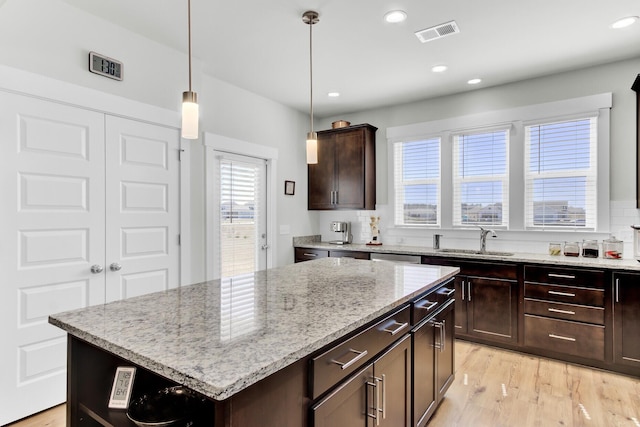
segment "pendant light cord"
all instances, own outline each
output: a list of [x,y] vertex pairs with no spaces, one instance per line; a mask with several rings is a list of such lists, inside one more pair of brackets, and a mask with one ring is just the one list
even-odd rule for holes
[[313,120],[313,49],[312,36],[313,18],[311,18],[311,22],[309,23],[310,35],[309,39],[310,41],[310,62],[309,60],[310,66],[310,132],[313,132],[314,125]]

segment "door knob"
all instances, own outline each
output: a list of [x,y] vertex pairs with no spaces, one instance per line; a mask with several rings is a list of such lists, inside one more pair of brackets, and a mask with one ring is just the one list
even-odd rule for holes
[[110,270],[115,272],[121,270],[122,266],[119,263],[115,262],[110,265]]
[[103,266],[96,264],[91,266],[91,273],[96,274],[101,273],[103,270]]

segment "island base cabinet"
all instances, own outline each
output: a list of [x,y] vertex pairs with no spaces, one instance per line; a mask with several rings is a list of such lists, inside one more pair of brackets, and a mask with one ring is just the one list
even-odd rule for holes
[[[66,425],[70,427],[100,426],[107,427],[136,427],[135,423],[129,420],[124,409],[114,409],[108,408],[109,396],[117,366],[135,366],[136,370],[132,392],[131,401],[144,394],[152,393],[178,384],[160,376],[108,352],[69,335],[68,337],[67,404]],[[216,419],[216,403],[212,401],[207,401],[201,414],[197,414],[196,425],[222,425],[220,420]]]
[[452,301],[435,317],[436,333],[436,389],[437,405],[441,402],[454,379],[455,369],[455,362],[454,339],[455,330],[454,326],[455,320],[454,302]]
[[411,337],[407,335],[373,362],[354,374],[336,389],[313,406],[311,410],[312,427],[401,427],[410,425],[411,383]]
[[413,353],[413,417],[412,426],[417,427],[422,427],[426,426],[454,379],[455,365],[454,359],[455,309],[454,301],[450,300],[439,312],[423,321],[412,331],[413,341],[412,349]]

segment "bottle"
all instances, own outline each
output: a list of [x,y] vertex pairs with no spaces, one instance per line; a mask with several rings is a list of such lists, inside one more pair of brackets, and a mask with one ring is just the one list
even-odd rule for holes
[[613,235],[608,239],[603,240],[603,257],[607,259],[621,259],[623,256],[623,241],[616,239]]
[[583,257],[592,258],[598,258],[599,256],[599,250],[598,241],[596,240],[583,240],[582,251],[582,255]]
[[580,254],[580,246],[578,242],[565,242],[564,247],[564,255],[567,256],[578,257]]

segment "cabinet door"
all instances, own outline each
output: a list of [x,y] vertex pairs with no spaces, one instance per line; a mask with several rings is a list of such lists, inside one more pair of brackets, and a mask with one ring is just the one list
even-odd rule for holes
[[616,363],[629,366],[634,366],[640,369],[640,341],[637,336],[640,329],[640,275],[636,274],[615,274],[614,280],[614,358]]
[[311,408],[312,427],[369,427],[370,425],[367,420],[370,418],[367,414],[373,412],[373,402],[371,394],[367,391],[373,388],[367,385],[373,378],[373,365],[370,364],[352,376],[334,391]]
[[468,332],[467,299],[467,292],[468,288],[465,276],[457,276],[454,281],[455,291],[455,329],[456,333],[465,334]]
[[468,322],[468,334],[488,340],[513,343],[517,342],[517,316],[518,290],[517,281],[492,279],[473,277],[468,277],[469,284],[467,288],[468,292],[467,298]]
[[436,376],[436,400],[438,404],[443,399],[446,392],[454,380],[455,366],[454,337],[455,330],[454,326],[455,318],[455,313],[454,309],[455,305],[452,300],[434,319],[436,327],[436,350],[435,354]]
[[365,150],[364,141],[364,130],[358,130],[347,133],[336,135],[335,149],[336,171],[336,181],[335,185],[336,195],[336,208],[351,209],[364,208],[365,191],[364,186],[364,174],[365,170],[364,159]]
[[308,210],[319,210],[334,209],[335,171],[335,158],[334,149],[336,138],[336,134],[318,134],[318,163],[308,165]]
[[373,390],[374,407],[377,418],[372,424],[376,426],[400,427],[404,426],[409,427],[411,419],[411,335],[407,335],[374,362],[374,381],[376,385]]
[[413,341],[412,345],[413,361],[413,418],[412,425],[418,427],[424,427],[435,410],[436,406],[435,381],[435,346],[434,321],[428,320],[414,330],[412,335]]

